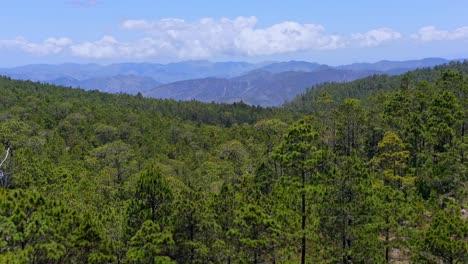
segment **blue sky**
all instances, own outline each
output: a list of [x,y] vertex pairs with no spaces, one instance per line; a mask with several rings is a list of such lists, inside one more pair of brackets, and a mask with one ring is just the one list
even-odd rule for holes
[[95,62],[104,64],[129,61],[168,62],[195,59],[205,59],[217,61],[236,60],[250,61],[281,60],[306,60],[334,65],[358,62],[371,62],[385,59],[394,60],[417,59],[427,57],[468,58],[468,0],[434,1],[409,0],[377,1],[360,0],[348,1],[304,1],[292,0],[246,1],[172,0],[168,1],[146,0],[29,0],[1,0],[2,14],[0,18],[0,66],[5,67],[34,63]]

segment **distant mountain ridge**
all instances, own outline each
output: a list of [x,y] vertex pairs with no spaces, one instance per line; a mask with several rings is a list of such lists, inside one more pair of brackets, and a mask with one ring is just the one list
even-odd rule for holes
[[419,68],[425,68],[443,64],[450,62],[451,60],[440,58],[426,58],[419,60],[397,61],[384,60],[373,63],[356,63],[335,67],[341,69],[349,69],[358,71],[367,70],[377,71],[392,75],[393,74],[400,74],[412,70]]
[[403,79],[410,80],[409,85],[416,88],[421,82],[430,83],[434,83],[448,70],[464,74],[468,74],[468,60],[458,60],[428,68],[429,67],[413,70],[408,72],[403,75],[375,75],[350,82],[344,83],[326,83],[314,86],[314,89],[310,89],[300,94],[294,99],[283,105],[285,108],[304,113],[310,113],[319,110],[321,106],[317,104],[317,100],[324,91],[333,99],[330,103],[337,106],[343,103],[346,98],[350,97],[361,100],[363,104],[367,104],[369,99],[378,93],[391,91],[400,88]]
[[39,64],[10,68],[0,68],[0,74],[16,79],[37,81],[66,86],[82,88],[86,90],[96,89],[104,92],[136,94],[140,92],[147,96],[159,98],[170,98],[180,100],[198,100],[208,102],[230,102],[243,101],[250,104],[266,106],[277,106],[303,92],[314,85],[325,82],[346,82],[376,74],[382,74],[395,75],[419,68],[431,67],[451,61],[441,58],[428,58],[419,60],[397,61],[381,61],[374,63],[356,63],[347,65],[333,66],[310,62],[302,61],[270,62],[257,63],[239,62],[213,62],[202,60],[186,61],[166,64],[150,63],[120,63],[107,65],[66,63],[57,65]]
[[0,68],[0,73],[7,76],[17,79],[37,81],[48,81],[64,77],[67,77],[79,80],[107,77],[119,75],[132,75],[142,77],[149,77],[161,83],[168,83],[183,80],[216,76],[221,77],[232,77],[240,75],[254,69],[265,66],[270,63],[259,63],[255,64],[244,62],[221,62],[199,61],[185,61],[174,63],[165,64],[151,63],[120,63],[107,65],[89,64],[82,64],[68,63],[55,65],[41,64],[28,65],[12,68]]
[[100,91],[110,93],[122,93],[135,94],[149,90],[161,84],[153,79],[148,77],[141,77],[133,75],[115,75],[117,76],[103,77],[97,77],[83,80],[79,80],[69,77],[63,77],[48,81],[48,83],[58,85],[72,87],[77,87],[81,88],[85,90],[93,90],[99,88]]
[[303,61],[289,61],[287,62],[278,62],[272,63],[257,69],[259,70],[270,71],[268,72],[276,73],[290,71],[299,71],[310,72],[325,68],[329,68],[330,66],[322,64],[314,63]]
[[206,102],[210,102],[214,101],[218,102],[229,103],[240,101],[253,105],[270,106],[278,106],[300,94],[313,85],[326,82],[346,82],[369,76],[373,72],[358,72],[347,70],[342,70],[330,68],[311,72],[299,71],[290,71],[275,73],[262,70],[256,70],[244,75],[237,77],[228,79],[214,78],[209,78],[181,81],[159,86],[142,94],[145,96],[157,98],[170,98],[178,100],[196,100]]

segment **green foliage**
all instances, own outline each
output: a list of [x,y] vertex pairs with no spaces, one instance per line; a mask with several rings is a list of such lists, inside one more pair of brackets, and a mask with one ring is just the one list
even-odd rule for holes
[[336,152],[343,152],[344,154],[349,156],[353,153],[362,149],[363,142],[363,136],[364,116],[362,107],[359,100],[350,98],[346,98],[343,103],[343,104],[339,106],[335,113],[336,138],[335,140],[336,142],[334,147]]
[[90,216],[79,217],[75,211],[68,209],[60,203],[46,201],[38,192],[17,190],[12,191],[3,189],[0,192],[0,217],[3,226],[1,234],[2,253],[7,257],[13,254],[15,259],[23,259],[28,262],[32,261],[43,262],[76,262],[107,263],[116,259],[111,253],[104,231],[98,221]]
[[274,159],[278,159],[281,165],[292,168],[300,172],[312,170],[316,164],[315,156],[318,154],[317,144],[319,135],[313,125],[315,121],[311,118],[303,118],[290,127],[280,144],[275,151]]
[[349,83],[332,83],[319,85],[282,108],[261,108],[239,103],[229,105],[151,99],[121,94],[115,95],[0,78],[0,157],[7,157],[1,167],[0,208],[0,263],[299,263],[383,263],[387,262],[446,263],[466,263],[466,245],[467,171],[466,167],[468,63],[464,62],[413,71],[401,76],[374,76]]
[[163,248],[173,244],[172,234],[166,231],[162,232],[159,226],[150,220],[146,220],[142,225],[135,235],[131,238],[130,243],[130,247],[127,253],[127,259],[129,263],[176,263],[167,258],[169,257],[159,256],[160,253],[163,252]]
[[448,208],[438,211],[433,218],[428,229],[423,234],[423,238],[420,243],[421,253],[415,258],[420,261],[424,261],[430,263],[465,263],[468,259],[468,245],[466,241],[468,234],[468,224],[465,219],[462,219],[461,210],[457,205],[451,204]]
[[237,211],[235,223],[237,228],[229,230],[230,235],[234,236],[246,253],[246,255],[242,257],[246,261],[256,263],[270,260],[275,256],[269,255],[271,251],[270,247],[275,247],[278,243],[278,237],[279,227],[275,220],[269,217],[258,205],[252,204],[247,204]]
[[153,165],[151,165],[141,172],[138,179],[135,192],[128,209],[127,223],[130,234],[133,234],[134,230],[138,230],[143,223],[147,220],[150,220],[156,224],[163,226],[168,224],[171,213],[172,193],[164,179],[159,168],[158,168]]
[[20,147],[25,145],[28,137],[32,135],[32,130],[30,126],[24,122],[16,120],[10,120],[3,122],[0,126],[0,141],[5,147],[9,147],[13,149],[16,149]]

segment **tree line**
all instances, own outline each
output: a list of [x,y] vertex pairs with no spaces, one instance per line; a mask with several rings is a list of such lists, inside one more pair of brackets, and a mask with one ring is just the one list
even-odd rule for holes
[[0,188],[0,263],[390,263],[405,262],[428,263],[464,263],[468,261],[466,209],[467,205],[467,174],[466,170],[468,63],[457,63],[429,69],[419,70],[397,77],[375,76],[345,84],[326,84],[311,90],[282,108],[260,108],[239,103],[231,105],[149,99],[125,94],[113,95],[93,91],[89,92],[44,84],[0,78],[0,157],[7,157],[1,168],[8,179]]

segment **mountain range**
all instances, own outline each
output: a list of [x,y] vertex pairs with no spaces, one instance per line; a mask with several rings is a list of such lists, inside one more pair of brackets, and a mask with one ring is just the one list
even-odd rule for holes
[[76,79],[71,77],[60,77],[46,82],[56,85],[71,87],[78,87],[82,88],[86,90],[91,90],[95,89],[99,90],[103,92],[112,93],[121,93],[136,94],[139,92],[149,90],[162,84],[149,77],[140,76],[132,75],[114,75],[116,76],[101,77],[97,77],[81,80]]
[[159,86],[142,94],[148,97],[161,98],[170,98],[178,100],[196,100],[206,102],[212,101],[230,103],[241,101],[251,105],[272,106],[278,106],[304,92],[307,88],[320,83],[329,82],[346,82],[369,76],[373,72],[362,71],[340,70],[338,69],[329,68],[310,72],[300,71],[288,71],[275,73],[263,70],[256,70],[235,78],[209,78],[181,81]]
[[303,61],[250,63],[246,62],[230,62],[188,61],[167,64],[147,63],[122,63],[106,65],[90,64],[77,64],[71,63],[54,65],[44,64],[29,65],[12,68],[0,68],[0,74],[16,79],[36,81],[58,85],[82,88],[86,90],[98,90],[111,93],[124,93],[135,94],[139,92],[148,97],[163,98],[169,98],[179,100],[197,100],[207,102],[218,102],[229,103],[240,101],[250,104],[265,106],[278,106],[302,93],[307,89],[317,84],[328,82],[346,82],[376,74],[400,74],[413,69],[433,66],[450,62],[449,60],[438,58],[427,58],[421,60],[399,61],[381,61],[374,63],[357,63],[333,67],[327,65]]

